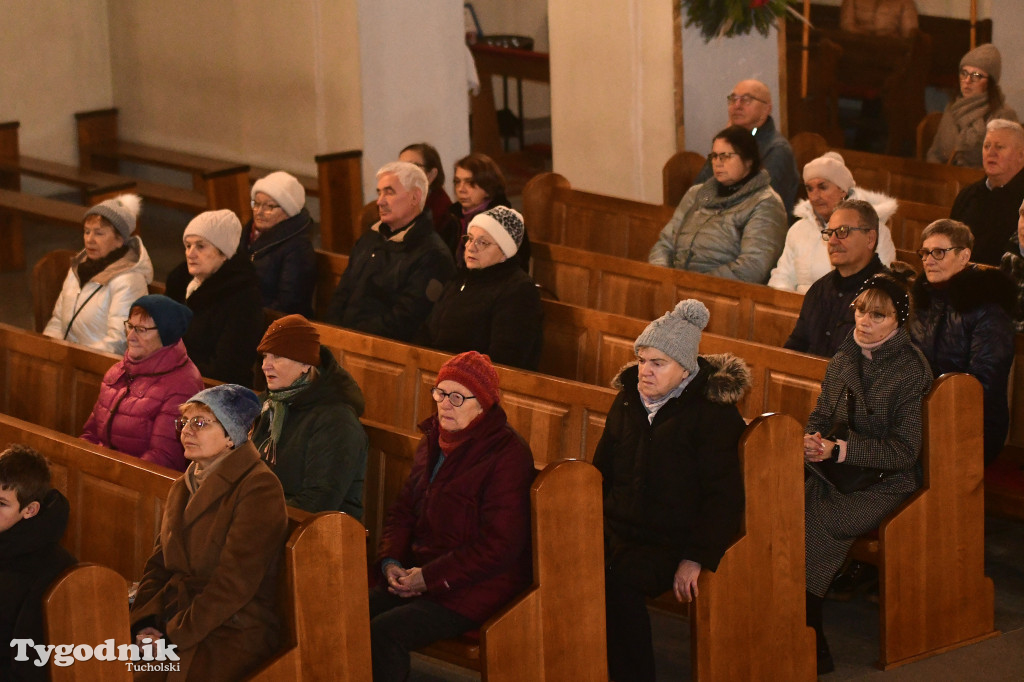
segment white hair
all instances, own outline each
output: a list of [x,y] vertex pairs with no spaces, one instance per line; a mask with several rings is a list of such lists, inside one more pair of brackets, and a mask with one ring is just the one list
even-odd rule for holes
[[1024,128],[1017,122],[1005,119],[991,119],[986,126],[986,131],[991,132],[997,130],[1006,130],[1011,132],[1014,136],[1018,145],[1024,149]]
[[420,190],[419,211],[423,210],[427,199],[428,189],[428,181],[425,172],[420,168],[412,163],[400,161],[394,161],[386,164],[377,171],[376,176],[378,180],[384,175],[391,174],[395,175],[406,191]]

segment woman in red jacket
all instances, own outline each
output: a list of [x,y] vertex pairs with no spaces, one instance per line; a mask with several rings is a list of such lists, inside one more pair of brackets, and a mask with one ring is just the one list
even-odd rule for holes
[[182,472],[187,464],[174,424],[179,406],[204,388],[200,372],[189,358],[181,338],[189,326],[192,316],[190,308],[161,295],[147,295],[133,301],[126,324],[127,346],[123,359],[105,373],[93,411],[84,426],[81,439],[150,461]]
[[530,524],[530,489],[535,473],[531,450],[509,424],[499,402],[497,375],[487,356],[471,351],[453,357],[440,369],[432,395],[438,406],[437,414],[419,425],[425,435],[416,453],[410,475],[400,495],[388,513],[378,551],[379,585],[370,592],[371,642],[374,681],[405,680],[410,668],[409,652],[437,640],[452,637],[477,627],[526,587],[531,581]]

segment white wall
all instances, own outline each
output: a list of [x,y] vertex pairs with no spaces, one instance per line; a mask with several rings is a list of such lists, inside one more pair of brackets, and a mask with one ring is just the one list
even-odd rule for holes
[[462,1],[456,0],[359,0],[359,42],[361,47],[364,183],[367,199],[375,196],[375,170],[385,163],[396,159],[400,150],[410,143],[426,141],[438,148],[449,178],[454,161],[469,152],[468,105]]
[[585,4],[574,0],[549,0],[552,106],[553,170],[566,176],[574,187],[594,192],[658,203],[662,195],[661,167],[675,149],[673,94],[673,69],[672,0],[591,0]]
[[76,111],[111,107],[112,97],[109,45],[105,0],[0,0],[0,15],[4,24],[0,52],[0,122],[20,120],[19,139],[21,151],[26,154],[69,163],[77,163],[77,146],[73,115]]
[[1002,72],[1000,84],[1009,105],[1015,109],[1019,118],[1024,116],[1024,71],[1021,67],[1024,63],[1024,43],[1021,39],[1024,34],[1024,4],[1019,0],[994,0],[991,16],[993,20],[993,43],[999,48],[1002,58]]

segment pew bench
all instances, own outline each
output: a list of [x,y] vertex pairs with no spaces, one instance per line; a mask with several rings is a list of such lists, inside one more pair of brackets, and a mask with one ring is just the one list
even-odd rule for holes
[[23,270],[26,265],[25,261],[22,219],[26,217],[44,222],[81,229],[85,212],[84,206],[45,197],[27,194],[14,190],[0,188],[0,243],[4,244],[0,252],[0,271]]

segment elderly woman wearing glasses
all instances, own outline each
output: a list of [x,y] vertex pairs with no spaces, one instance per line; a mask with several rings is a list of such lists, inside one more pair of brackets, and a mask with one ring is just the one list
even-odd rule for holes
[[[275,606],[277,565],[287,530],[287,513],[282,488],[275,474],[263,463],[247,435],[261,408],[255,393],[238,385],[224,384],[197,393],[182,406],[177,424],[189,467],[170,487],[154,551],[145,568],[130,615],[135,643],[141,646],[163,638],[177,647],[181,670],[172,678],[224,682],[244,679],[274,654],[279,644],[279,620]],[[167,679],[167,672],[148,673],[144,679]]]
[[668,224],[662,230],[648,257],[649,263],[754,283],[766,283],[770,271],[782,252],[788,227],[785,208],[778,194],[772,189],[768,172],[762,168],[757,143],[748,130],[734,124],[715,135],[710,156],[713,178],[687,191]]
[[83,439],[147,461],[181,471],[188,465],[173,425],[180,404],[202,389],[203,383],[199,371],[189,358],[181,338],[189,326],[193,313],[187,307],[161,295],[146,295],[131,303],[129,318],[123,322],[127,337],[127,348],[123,358],[104,374],[97,401],[81,435]]
[[539,291],[530,276],[524,272],[515,258],[525,233],[523,218],[516,210],[502,206],[497,206],[475,216],[470,222],[465,242],[464,266],[460,266],[456,277],[449,282],[414,341],[423,345],[453,353],[475,350],[488,355],[493,362],[531,370],[538,369],[542,341],[542,312]]
[[316,280],[316,262],[311,236],[316,226],[305,206],[305,190],[295,177],[283,171],[276,171],[254,182],[251,192],[252,220],[243,228],[239,250],[248,256],[260,281],[263,307],[287,314],[299,314],[312,317],[312,298]]
[[982,167],[982,146],[986,133],[986,124],[991,119],[1004,119],[1018,121],[1014,110],[1006,105],[1003,93],[998,83],[1001,72],[1001,55],[993,44],[983,44],[965,54],[960,63],[959,77],[960,95],[946,107],[931,147],[927,154],[927,161],[974,167]]
[[1008,432],[1009,418],[1007,395],[1007,382],[1014,355],[1015,332],[1012,320],[1016,299],[1015,285],[1006,274],[996,269],[969,263],[974,239],[970,227],[957,221],[943,218],[928,225],[922,233],[923,246],[918,252],[923,261],[924,277],[919,277],[913,288],[914,305],[909,325],[910,337],[926,356],[936,377],[948,372],[964,372],[974,375],[982,385],[984,393],[984,456],[986,465],[992,463],[1002,449]]
[[406,680],[410,665],[409,652],[439,639],[452,637],[477,627],[528,585],[531,579],[530,522],[530,489],[535,473],[532,452],[508,422],[499,402],[498,376],[486,355],[471,351],[453,357],[440,368],[432,395],[437,404],[437,414],[419,425],[425,435],[416,452],[410,474],[398,498],[386,516],[374,570],[379,584],[370,593],[371,643],[374,681],[383,682]]

